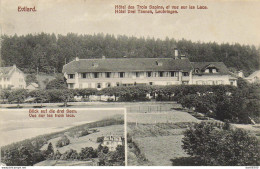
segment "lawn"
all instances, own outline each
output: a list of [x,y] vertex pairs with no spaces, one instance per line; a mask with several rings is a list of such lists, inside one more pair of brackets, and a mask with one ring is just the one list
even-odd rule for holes
[[34,165],[35,166],[93,166],[94,164],[94,162],[90,161],[73,161],[57,160],[47,160],[40,162]]
[[59,150],[61,154],[62,153],[66,152],[66,151],[71,149],[75,150],[79,153],[80,152],[82,148],[89,147],[93,147],[95,150],[98,146],[100,144],[96,142],[97,138],[103,136],[108,136],[110,135],[124,137],[124,125],[110,125],[112,126],[100,127],[94,128],[98,130],[98,132],[90,134],[86,136],[80,137],[72,137],[66,136],[69,138],[70,142],[70,144],[66,146],[60,148],[56,148],[56,143],[60,138],[60,137],[52,139],[48,141],[48,144],[46,144],[40,149],[42,150],[46,150],[49,143],[51,142],[53,146],[54,150],[54,152],[57,150]]
[[139,147],[141,151],[146,158],[152,165],[157,166],[171,166],[172,164],[171,159],[173,159],[183,157],[188,157],[188,156],[184,151],[181,146],[182,144],[181,140],[183,137],[183,135],[174,135],[170,136],[166,136],[152,137],[136,138],[136,140],[135,140]]
[[183,133],[187,128],[189,126],[200,121],[195,118],[189,114],[185,112],[173,110],[171,111],[160,112],[154,113],[131,113],[127,114],[127,120],[128,134],[136,146],[134,149],[132,145],[129,149],[128,165],[142,165],[165,166],[169,166],[173,165],[172,160],[180,158],[184,158],[189,157],[184,151],[181,146],[182,144]]
[[160,112],[150,113],[128,113],[127,116],[127,122],[134,123],[150,124],[163,123],[169,123],[188,122],[196,122],[200,121],[196,119],[196,118],[185,112],[173,110],[171,111]]

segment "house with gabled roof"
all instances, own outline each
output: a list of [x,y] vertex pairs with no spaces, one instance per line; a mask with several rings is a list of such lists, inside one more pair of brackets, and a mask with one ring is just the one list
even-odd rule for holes
[[260,70],[258,70],[252,73],[252,74],[245,78],[249,83],[256,83],[260,84]]
[[72,89],[79,88],[95,88],[100,89],[108,87],[121,86],[155,85],[178,85],[182,84],[215,85],[221,84],[226,85],[232,85],[236,86],[236,78],[231,76],[227,68],[223,62],[190,62],[188,58],[182,56],[181,58],[175,56],[174,58],[107,58],[103,57],[99,59],[81,59],[77,58],[74,60],[63,66],[63,71],[64,75],[67,80],[68,88]]
[[13,66],[5,67],[0,67],[0,89],[25,89],[26,87],[25,76],[23,72],[14,65]]
[[38,84],[33,82],[34,83],[30,83],[26,88],[26,89],[31,90],[35,90],[39,89],[39,85]]
[[124,139],[123,137],[113,136],[109,135],[111,136],[108,136],[104,137],[104,139],[101,145],[104,147],[105,147],[105,146],[109,148],[109,151],[116,151],[117,146],[122,145],[124,145]]
[[193,67],[193,74],[192,78],[193,84],[202,85],[230,85],[237,86],[237,77],[235,76],[231,73],[229,71],[225,64],[222,62],[191,62],[191,63]]

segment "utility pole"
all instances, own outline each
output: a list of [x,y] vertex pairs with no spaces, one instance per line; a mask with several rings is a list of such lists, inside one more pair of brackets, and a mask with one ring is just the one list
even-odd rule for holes
[[39,72],[39,68],[37,66],[37,73],[36,78],[38,82],[39,80],[38,76]]

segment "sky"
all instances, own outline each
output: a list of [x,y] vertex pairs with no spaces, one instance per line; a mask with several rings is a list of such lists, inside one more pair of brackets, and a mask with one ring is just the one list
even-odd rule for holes
[[[236,43],[260,46],[260,0],[167,0],[1,0],[1,14],[0,21],[2,34],[13,35],[25,35],[30,33],[35,34],[43,32],[48,33],[62,34],[65,35],[70,32],[80,34],[107,33],[117,35],[124,35],[140,37],[151,37],[163,39],[167,37],[174,38],[178,40],[182,38],[193,41],[225,43]],[[175,6],[202,5],[207,6],[207,10],[199,9],[179,9],[177,14],[115,14],[115,5],[146,5],[149,9],[149,5]],[[18,6],[36,7],[37,12],[18,12]]]

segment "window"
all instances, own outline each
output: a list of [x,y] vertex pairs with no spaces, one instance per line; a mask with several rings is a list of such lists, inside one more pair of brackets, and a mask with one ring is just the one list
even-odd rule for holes
[[87,74],[86,73],[82,73],[82,78],[85,78],[83,79],[87,78]]
[[206,83],[208,84],[206,85],[214,85],[214,81],[210,80],[209,79]]
[[118,82],[116,82],[116,86],[120,86],[120,83]]
[[97,83],[97,88],[100,89],[101,87],[101,83]]
[[140,77],[140,72],[136,72],[136,77]]
[[68,78],[70,79],[74,79],[75,75],[76,74],[68,74]]
[[124,72],[119,72],[119,76],[120,78],[124,78],[125,74]]
[[195,82],[197,83],[195,84],[199,85],[203,85],[204,83],[204,82],[200,80]]
[[106,86],[107,87],[111,87],[111,83],[107,83]]
[[94,74],[94,78],[98,78],[98,73],[96,71]]
[[163,77],[163,73],[165,72],[159,72],[159,77]]
[[153,82],[149,82],[149,85],[153,85]]
[[74,84],[73,83],[69,83],[68,85],[69,89],[73,89],[74,88]]
[[189,73],[187,72],[182,72],[182,75],[185,76],[189,76]]
[[195,73],[199,73],[199,69],[195,69]]
[[223,84],[223,81],[222,80],[218,80],[217,82],[216,80],[216,84],[221,85]]
[[110,78],[111,76],[111,72],[106,72],[105,75],[106,78]]
[[157,73],[155,71],[154,76],[155,77],[157,77]]
[[176,72],[172,71],[171,70],[170,75],[171,77],[175,77],[176,76]]
[[152,76],[152,72],[147,72],[147,77],[151,77]]

